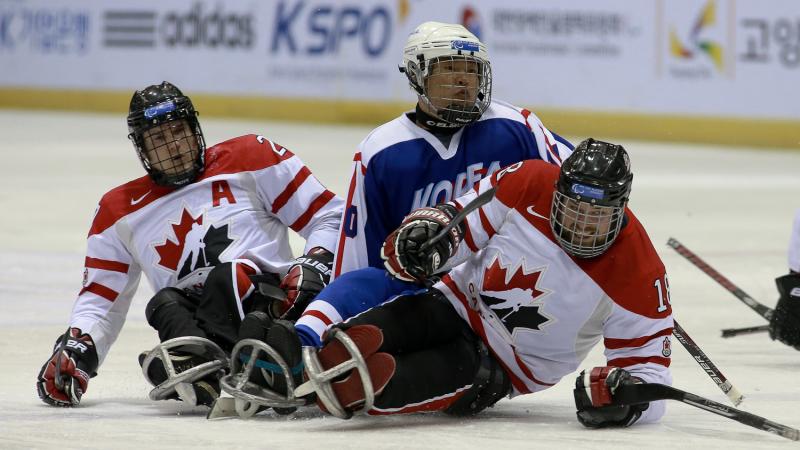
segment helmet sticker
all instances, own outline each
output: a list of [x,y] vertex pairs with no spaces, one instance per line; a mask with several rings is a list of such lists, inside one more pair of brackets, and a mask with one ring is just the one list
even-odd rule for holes
[[571,186],[570,190],[575,194],[585,196],[589,198],[596,199],[603,199],[605,196],[605,191],[602,189],[586,185],[576,183]]
[[451,48],[453,49],[466,51],[471,52],[479,52],[479,45],[476,43],[467,41],[457,40],[452,40],[451,43]]
[[160,103],[144,110],[144,117],[149,119],[161,115],[174,111],[176,107],[174,102],[170,100],[170,101]]

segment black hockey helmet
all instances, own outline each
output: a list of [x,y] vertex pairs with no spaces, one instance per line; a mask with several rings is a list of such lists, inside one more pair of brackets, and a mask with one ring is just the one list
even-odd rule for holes
[[590,138],[580,143],[574,151],[563,163],[554,194],[550,220],[552,230],[558,242],[567,253],[578,257],[589,258],[601,254],[609,248],[616,238],[623,224],[624,210],[630,194],[633,176],[628,155],[623,146],[595,140]]
[[151,85],[134,93],[131,100],[127,119],[129,138],[133,143],[142,165],[156,184],[179,187],[193,182],[204,169],[205,144],[202,131],[192,101],[171,83],[165,81],[158,85]]

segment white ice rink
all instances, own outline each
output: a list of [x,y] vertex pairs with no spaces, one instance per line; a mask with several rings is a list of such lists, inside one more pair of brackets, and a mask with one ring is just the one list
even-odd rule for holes
[[[573,374],[543,393],[506,400],[475,418],[462,420],[435,414],[400,417],[357,417],[346,422],[308,410],[286,418],[262,414],[250,420],[206,421],[204,409],[186,407],[177,402],[151,402],[147,398],[148,387],[135,360],[139,352],[156,344],[157,337],[144,320],[144,306],[151,293],[144,282],[130,310],[126,326],[78,408],[58,409],[46,406],[36,397],[34,381],[42,363],[49,357],[54,339],[65,330],[70,310],[81,284],[86,236],[96,203],[104,192],[144,173],[128,141],[124,116],[0,111],[0,323],[0,448],[191,448],[195,449],[260,448],[429,448],[434,449],[495,448],[590,448],[617,449],[662,448],[797,448],[798,444],[674,401],[661,423],[618,430],[586,430],[576,422],[572,397]],[[800,152],[738,149],[623,142],[631,155],[635,175],[631,205],[647,229],[668,269],[675,317],[745,397],[742,409],[794,427],[800,427],[800,352],[769,340],[766,334],[721,339],[719,329],[762,324],[764,320],[664,244],[675,236],[753,297],[772,307],[777,296],[773,279],[787,271],[786,250],[794,210],[800,206]],[[296,152],[331,190],[344,195],[353,151],[369,128],[202,119],[208,144],[246,133],[262,134]],[[672,366],[675,386],[723,403],[727,399],[675,340]],[[604,364],[600,347],[590,355],[583,367]]]

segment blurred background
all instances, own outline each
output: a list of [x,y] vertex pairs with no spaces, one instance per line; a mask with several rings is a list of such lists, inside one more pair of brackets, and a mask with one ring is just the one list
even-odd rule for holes
[[125,113],[132,90],[167,79],[188,92],[203,115],[237,118],[377,125],[412,107],[415,98],[398,68],[407,34],[425,20],[462,23],[488,45],[493,67],[495,97],[533,110],[552,129],[563,135],[793,148],[799,148],[800,103],[796,88],[800,65],[800,6],[796,0],[638,0],[482,0],[460,1],[408,0],[190,0],[0,0],[0,108],[28,108]]
[[[660,425],[596,434],[576,424],[569,375],[550,391],[509,401],[474,422],[417,416],[343,422],[311,414],[284,420],[205,422],[204,413],[173,402],[150,402],[135,356],[158,342],[143,313],[152,292],[142,283],[131,308],[127,323],[81,409],[49,409],[35,397],[34,378],[66,323],[83,274],[86,237],[98,199],[109,189],[145,174],[128,140],[125,120],[132,91],[168,79],[194,99],[209,146],[246,133],[262,134],[297,153],[325,185],[339,195],[346,194],[353,152],[372,128],[413,108],[416,98],[398,69],[407,35],[421,22],[431,20],[462,23],[488,45],[493,68],[494,97],[534,111],[550,129],[576,143],[589,136],[625,144],[636,176],[630,205],[645,226],[668,270],[674,315],[747,398],[744,408],[784,424],[798,425],[797,352],[761,334],[722,340],[718,329],[759,325],[765,322],[663,243],[674,236],[768,307],[777,299],[773,279],[787,272],[786,249],[800,185],[800,94],[800,0],[347,0],[0,0],[0,212],[0,361],[10,368],[0,384],[0,448],[78,447],[139,448],[148,447],[249,448],[284,445],[347,448],[462,448],[496,446],[500,438],[505,448],[553,447],[592,448],[673,448],[676,437],[691,448],[778,448],[782,440],[695,409],[677,405]],[[686,352],[675,350],[672,368],[677,386],[724,403],[725,398]],[[595,349],[584,366],[603,364],[602,349]],[[295,251],[302,244],[292,235]]]

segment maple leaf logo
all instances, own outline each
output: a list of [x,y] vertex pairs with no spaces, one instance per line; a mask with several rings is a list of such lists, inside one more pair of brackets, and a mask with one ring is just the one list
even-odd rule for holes
[[535,270],[530,273],[524,273],[524,259],[512,273],[508,270],[511,266],[505,267],[500,264],[498,256],[484,271],[483,287],[480,298],[492,309],[511,332],[516,328],[540,329],[540,325],[550,320],[539,312],[540,306],[533,303],[537,300],[551,292],[537,286],[544,269]]
[[195,218],[185,209],[184,209],[179,223],[173,223],[172,227],[177,243],[168,238],[163,245],[155,246],[155,250],[158,254],[160,258],[158,264],[172,271],[176,271],[179,263],[184,252],[184,248],[186,243],[186,236],[194,229],[202,228],[203,218],[202,214]]

